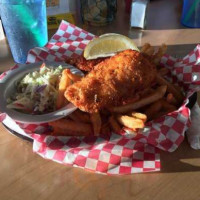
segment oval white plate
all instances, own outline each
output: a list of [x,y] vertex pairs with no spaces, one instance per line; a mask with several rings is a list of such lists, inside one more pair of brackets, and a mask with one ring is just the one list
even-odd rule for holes
[[[18,122],[35,124],[48,122],[56,120],[64,117],[76,110],[76,107],[72,104],[71,103],[60,109],[56,111],[47,114],[37,115],[26,114],[16,111],[17,110],[7,108],[7,99],[16,92],[16,83],[21,79],[28,73],[38,70],[39,70],[39,68],[43,62],[38,62],[36,63],[20,65],[19,63],[19,67],[13,70],[10,70],[7,74],[3,79],[4,80],[0,80],[0,112],[6,113],[9,116],[14,120]],[[70,69],[72,73],[82,75],[84,74],[79,70],[72,66],[68,64],[59,62],[53,62],[45,61],[46,66],[55,68],[61,65],[65,68],[69,68]]]

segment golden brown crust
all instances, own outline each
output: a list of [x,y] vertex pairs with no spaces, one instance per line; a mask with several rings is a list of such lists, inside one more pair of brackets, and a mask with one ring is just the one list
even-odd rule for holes
[[65,93],[65,97],[76,106],[83,111],[90,112],[90,113],[99,111],[100,109],[121,105],[123,101],[127,99],[135,96],[139,91],[143,90],[148,87],[154,82],[156,75],[156,66],[154,65],[140,53],[136,51],[132,50],[125,50],[110,58],[103,61],[96,65],[94,69],[80,81],[68,87]]
[[107,58],[101,58],[89,60],[87,60],[82,56],[84,55],[81,55],[77,57],[69,58],[65,59],[65,62],[74,66],[83,71],[89,72],[90,71],[94,69],[94,65],[95,66],[99,63],[105,60]]

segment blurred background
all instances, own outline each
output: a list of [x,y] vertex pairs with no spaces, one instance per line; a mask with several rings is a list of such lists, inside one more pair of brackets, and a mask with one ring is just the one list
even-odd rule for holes
[[[199,41],[199,17],[200,0],[181,0],[177,1],[173,0],[118,0],[46,0],[46,4],[48,31],[49,40],[59,27],[61,20],[65,20],[82,28],[98,36],[105,33],[113,32],[122,34],[128,36],[133,39],[140,48],[144,43],[149,42],[155,46],[165,43],[169,46],[168,51],[171,55],[178,56],[184,56],[185,52],[192,50]],[[12,61],[9,46],[7,42],[4,38],[2,26],[0,24],[0,60],[5,62],[1,63],[0,64],[1,71],[10,65]],[[176,50],[178,46],[179,51]]]

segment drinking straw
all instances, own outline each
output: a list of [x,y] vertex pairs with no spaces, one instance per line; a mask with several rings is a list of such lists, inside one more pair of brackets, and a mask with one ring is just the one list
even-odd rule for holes
[[190,8],[188,12],[183,20],[183,21],[187,22],[190,18],[194,11],[198,3],[200,3],[200,0],[195,0]]

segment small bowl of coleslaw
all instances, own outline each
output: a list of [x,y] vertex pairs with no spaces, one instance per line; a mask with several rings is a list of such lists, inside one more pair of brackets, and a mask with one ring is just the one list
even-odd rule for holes
[[29,64],[21,65],[17,68],[9,71],[5,77],[0,81],[0,112],[6,113],[10,117],[14,120],[18,122],[27,123],[43,123],[53,121],[65,117],[77,109],[73,104],[69,103],[65,106],[57,110],[56,107],[56,102],[58,91],[58,85],[63,69],[69,68],[73,74],[84,75],[81,71],[70,65],[65,63],[54,62],[50,62],[41,62]]

